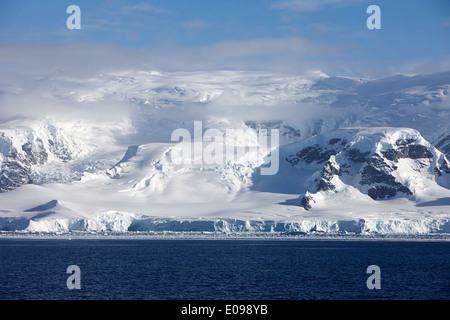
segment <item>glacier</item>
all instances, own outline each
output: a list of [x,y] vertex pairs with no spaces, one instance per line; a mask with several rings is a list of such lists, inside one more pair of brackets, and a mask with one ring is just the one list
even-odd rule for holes
[[[220,234],[296,234],[417,235],[450,233],[450,175],[448,91],[450,87],[450,72],[429,75],[401,76],[372,80],[359,78],[331,77],[317,71],[298,76],[236,71],[169,73],[132,70],[103,74],[93,78],[70,78],[61,73],[48,75],[48,92],[41,83],[39,88],[44,91],[37,101],[51,99],[69,110],[76,106],[82,110],[76,118],[60,116],[28,117],[24,114],[0,120],[0,234],[10,233],[137,232],[198,232]],[[234,139],[220,141],[224,151],[232,146],[233,158],[220,163],[176,162],[176,152],[181,142],[171,141],[171,134],[180,127],[194,137],[212,129],[222,133],[233,129]],[[260,133],[273,129],[279,131],[279,144],[276,149],[262,150],[249,147]],[[275,175],[261,175],[261,169],[273,150],[279,153],[279,169]],[[18,92],[25,97],[28,90],[9,88],[2,92],[13,102]],[[111,113],[102,119],[96,109],[104,111],[106,105],[111,105]],[[196,131],[195,121],[202,121],[201,133]],[[201,141],[204,150],[209,150],[207,142]]]
[[176,219],[144,216],[131,213],[109,211],[93,217],[83,219],[67,218],[44,219],[6,218],[0,218],[0,229],[4,231],[18,231],[34,233],[51,233],[55,234],[79,232],[92,232],[96,233],[109,232],[121,233],[134,232],[162,232],[166,231],[177,232],[210,232],[229,234],[251,233],[258,234],[270,233],[275,234],[302,234],[321,233],[325,234],[384,235],[403,235],[443,234],[450,233],[450,219],[438,219],[368,220],[364,219],[354,220],[309,220],[293,221],[222,219]]

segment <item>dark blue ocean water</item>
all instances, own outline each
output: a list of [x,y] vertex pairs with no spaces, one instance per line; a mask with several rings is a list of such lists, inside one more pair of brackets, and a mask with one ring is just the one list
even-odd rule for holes
[[[450,299],[450,242],[355,241],[241,240],[88,240],[84,239],[56,240],[1,239],[0,244],[0,299],[124,299],[169,300],[173,299],[227,300],[368,299]],[[368,290],[366,281],[369,276],[365,271],[369,265],[379,265],[381,277],[381,289]],[[77,265],[80,269],[80,290],[68,290],[66,281],[70,275],[65,272],[69,265]]]

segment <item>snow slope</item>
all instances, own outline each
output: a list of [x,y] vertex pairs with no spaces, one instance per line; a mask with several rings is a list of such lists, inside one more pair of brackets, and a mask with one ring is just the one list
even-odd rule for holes
[[[2,90],[4,115],[0,121],[0,230],[37,232],[102,231],[137,231],[306,232],[406,234],[443,233],[450,232],[450,168],[448,153],[450,72],[429,75],[403,76],[374,80],[331,77],[315,72],[296,77],[283,75],[228,71],[177,73],[123,71],[86,79],[76,79],[60,74],[49,76],[45,86],[40,81],[35,87]],[[42,117],[31,116],[25,106],[18,107],[15,115],[10,103],[33,100],[42,104]],[[171,136],[178,129],[189,135],[192,144],[201,148],[201,154],[193,149],[179,157],[184,144]],[[260,137],[270,140],[270,130],[279,130],[279,147],[260,148]],[[64,112],[56,112],[42,103],[48,100],[57,101]],[[263,169],[276,164],[278,169],[275,175],[262,175]],[[224,139],[210,141],[204,138],[211,132],[223,135]]]

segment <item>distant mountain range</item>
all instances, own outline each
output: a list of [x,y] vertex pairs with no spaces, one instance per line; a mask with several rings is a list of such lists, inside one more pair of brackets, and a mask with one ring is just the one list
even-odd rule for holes
[[[42,108],[42,118],[21,116],[0,119],[0,230],[9,231],[63,232],[74,231],[186,231],[250,232],[411,233],[450,233],[450,104],[449,100],[450,72],[426,75],[398,76],[374,80],[334,77],[317,72],[298,77],[254,72],[216,71],[212,72],[174,73],[127,71],[102,75],[92,79],[73,79],[57,73],[39,82],[43,93],[36,108]],[[221,149],[234,154],[218,164],[195,161],[181,163],[174,158],[181,142],[171,140],[175,129],[185,129],[193,139],[209,132],[222,133],[233,132],[233,138],[213,142]],[[86,114],[78,118],[50,115],[42,102],[47,99],[68,109],[78,105]],[[270,135],[271,130],[277,130],[280,142],[267,149],[250,148],[262,133]],[[37,88],[4,88],[1,93],[12,99],[35,92]],[[261,171],[276,154],[278,158],[276,175],[261,175]],[[118,112],[118,117],[101,117],[107,105],[111,105],[111,113]],[[210,150],[204,138],[200,143],[203,151]],[[194,121],[201,121],[200,132],[194,125]]]

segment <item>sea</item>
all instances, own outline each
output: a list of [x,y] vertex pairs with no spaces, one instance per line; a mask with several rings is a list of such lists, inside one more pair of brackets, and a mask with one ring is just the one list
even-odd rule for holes
[[450,242],[446,241],[335,240],[237,239],[216,240],[186,239],[25,239],[0,239],[0,300],[253,300],[370,300],[375,299],[398,300],[448,300],[450,296]]

